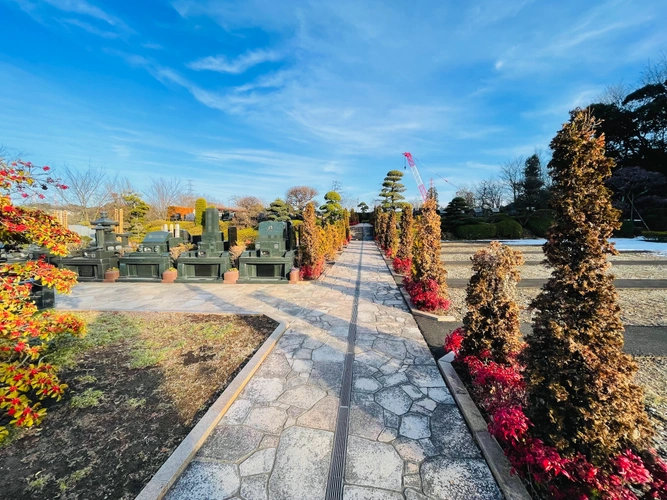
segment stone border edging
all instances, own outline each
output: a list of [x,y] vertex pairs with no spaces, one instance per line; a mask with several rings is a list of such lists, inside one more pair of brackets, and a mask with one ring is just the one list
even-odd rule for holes
[[[433,319],[439,322],[452,322],[456,321],[456,317],[448,315],[442,316],[419,310],[412,302],[409,296],[405,291],[403,286],[397,285],[397,287],[408,307],[411,313],[411,314],[425,317]],[[395,273],[391,261],[385,257],[378,245],[378,249],[392,277],[402,276]]]
[[443,377],[476,442],[480,449],[504,497],[508,500],[532,500],[522,480],[515,474],[511,474],[511,466],[502,449],[496,440],[488,431],[487,424],[452,365],[442,357],[437,363]]
[[288,327],[288,323],[280,321],[266,314],[253,314],[266,316],[279,323],[272,333],[199,421],[139,493],[135,500],[159,500],[163,498],[182,473],[243,389],[265,359],[275,346]]

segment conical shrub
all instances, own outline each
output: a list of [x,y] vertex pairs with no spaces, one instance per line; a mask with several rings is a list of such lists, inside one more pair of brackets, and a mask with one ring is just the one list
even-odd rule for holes
[[642,389],[633,383],[636,365],[630,356],[623,352],[623,330],[617,296],[606,255],[618,254],[608,239],[619,226],[619,213],[610,202],[611,192],[604,185],[615,163],[605,156],[605,136],[596,137],[595,128],[599,123],[586,111],[577,109],[551,142],[553,156],[548,166],[552,181],[552,207],[555,212],[555,221],[548,232],[544,251],[553,273],[532,305],[536,313],[524,358],[528,401],[527,414],[534,424],[534,434],[566,455],[581,453],[598,466],[627,448],[642,449],[648,444],[652,431],[644,410]]

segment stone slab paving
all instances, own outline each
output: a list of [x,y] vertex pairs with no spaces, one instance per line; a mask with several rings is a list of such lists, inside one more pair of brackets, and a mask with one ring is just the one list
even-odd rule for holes
[[58,296],[58,309],[220,312],[231,313],[262,312],[289,323],[288,329],[166,497],[170,500],[225,499],[268,500],[324,499],[331,462],[346,348],[358,270],[361,264],[360,294],[357,315],[349,425],[342,496],[345,500],[402,499],[496,499],[503,498],[443,380],[421,334],[374,243],[363,242],[352,242],[323,281],[301,286],[131,283],[115,284],[89,283],[77,285],[71,296]]

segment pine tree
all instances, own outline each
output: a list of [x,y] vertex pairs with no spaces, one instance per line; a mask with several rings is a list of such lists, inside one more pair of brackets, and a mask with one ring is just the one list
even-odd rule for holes
[[290,208],[282,199],[278,198],[270,204],[270,205],[267,211],[267,217],[269,220],[280,221],[286,221],[290,220]]
[[203,198],[198,198],[195,203],[195,224],[199,226],[203,226],[203,215],[207,207],[207,201]]
[[332,224],[339,220],[341,220],[343,216],[343,209],[340,203],[341,199],[340,194],[335,191],[329,191],[324,195],[325,204],[319,207],[323,214],[323,219],[325,223]]
[[397,170],[390,170],[387,174],[382,185],[383,187],[379,195],[384,199],[382,205],[383,209],[395,211],[396,209],[400,208],[402,204],[400,201],[406,198],[401,193],[406,190],[405,186],[399,181],[403,178],[403,173]]
[[545,195],[544,182],[542,178],[542,169],[539,155],[535,154],[526,159],[525,164],[523,179],[521,183],[521,190],[517,200],[517,207],[525,211],[530,212],[545,206]]
[[630,356],[623,352],[623,329],[617,295],[606,257],[618,253],[608,239],[620,225],[617,211],[610,202],[611,193],[605,186],[615,162],[605,156],[604,136],[595,138],[595,129],[600,123],[587,112],[577,108],[550,144],[554,156],[548,166],[552,181],[552,207],[555,212],[555,222],[548,232],[548,240],[543,248],[553,273],[532,305],[536,312],[524,357],[528,399],[527,414],[534,424],[534,431],[537,436],[567,455],[581,453],[597,466],[626,448],[643,449],[652,433],[643,405],[642,389],[633,382],[636,365]]
[[523,264],[523,258],[520,252],[494,241],[487,247],[476,252],[472,259],[473,265],[473,274],[467,287],[466,302],[468,311],[463,320],[465,333],[458,356],[462,359],[469,355],[478,356],[484,351],[488,351],[493,361],[506,365],[513,364],[522,347],[520,327],[520,310],[516,300],[516,284],[520,279],[519,267]]
[[457,227],[471,223],[472,220],[468,213],[470,209],[466,201],[463,197],[455,197],[450,202],[445,209],[442,221],[442,229],[453,234]]

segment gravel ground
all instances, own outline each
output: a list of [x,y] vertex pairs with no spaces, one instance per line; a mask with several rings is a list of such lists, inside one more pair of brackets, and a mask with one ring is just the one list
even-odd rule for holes
[[[667,256],[659,254],[644,252],[624,252],[618,255],[609,257],[611,262],[628,260],[635,261],[645,261],[649,262],[658,260],[663,262],[667,260]],[[479,249],[473,248],[466,249],[462,248],[458,248],[454,249],[447,249],[447,252],[453,251],[462,252],[460,253],[441,253],[441,257],[446,264],[449,261],[469,261],[471,256]],[[544,259],[544,255],[541,253],[524,253],[523,256],[525,261],[540,261]]]
[[[650,264],[644,265],[623,265],[621,260],[612,266],[611,272],[618,278],[629,279],[667,279],[667,266],[654,266]],[[521,267],[521,276],[523,279],[544,278],[548,278],[550,274],[550,269],[542,265],[531,265]],[[448,277],[454,279],[469,279],[472,273],[472,267],[457,265],[447,267]]]
[[[646,290],[625,289],[618,290],[622,312],[622,319],[624,324],[642,326],[667,326],[667,290]],[[452,303],[450,312],[457,320],[461,320],[465,314],[465,289],[458,289],[450,288],[449,292]],[[519,303],[522,307],[521,322],[531,322],[531,312],[527,310],[528,304],[540,291],[536,288],[517,289]]]
[[645,405],[656,432],[654,439],[654,443],[658,452],[663,458],[667,459],[667,393],[665,389],[667,386],[667,357],[644,356],[634,357],[639,366],[639,370],[637,374],[637,382],[644,388],[645,394]]

